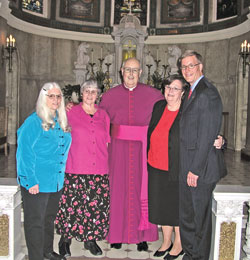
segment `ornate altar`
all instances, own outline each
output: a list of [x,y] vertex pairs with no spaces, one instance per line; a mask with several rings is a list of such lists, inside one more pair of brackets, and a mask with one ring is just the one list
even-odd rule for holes
[[[119,76],[119,72],[123,61],[128,58],[135,57],[140,60],[142,65],[144,62],[144,57],[143,53],[144,47],[144,43],[148,35],[145,27],[141,26],[140,21],[137,17],[132,14],[130,9],[130,13],[126,15],[120,20],[120,24],[118,26],[114,26],[114,32],[111,34],[115,42],[115,83],[120,84],[121,80]],[[141,77],[143,79],[147,77],[146,72],[143,70]]]

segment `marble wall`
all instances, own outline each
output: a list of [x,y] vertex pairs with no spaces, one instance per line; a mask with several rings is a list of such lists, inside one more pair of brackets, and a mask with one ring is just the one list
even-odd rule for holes
[[[0,106],[4,106],[5,104],[5,77],[4,62],[5,62],[1,54],[0,57]],[[6,37],[5,37],[7,33],[6,34],[7,27],[6,22],[5,20],[0,18],[0,48],[4,45]],[[0,50],[1,52],[1,49]]]
[[[19,124],[21,124],[28,115],[34,110],[36,99],[42,84],[49,81],[57,81],[62,87],[68,84],[75,84],[74,63],[77,59],[77,48],[81,42],[75,40],[59,39],[36,35],[17,30],[7,26],[4,19],[0,17],[0,40],[3,39],[4,31],[13,34],[16,38],[18,50],[18,56],[16,61],[19,69]],[[189,49],[193,49],[201,53],[204,59],[204,70],[205,74],[217,87],[221,95],[224,107],[224,111],[229,113],[228,144],[229,148],[235,148],[235,128],[236,90],[239,71],[241,65],[238,62],[238,54],[241,42],[246,39],[250,42],[250,33],[225,40],[212,41],[195,43],[179,44],[175,44],[183,51]],[[114,45],[110,43],[105,43],[89,42],[90,48],[94,50],[94,62],[98,63],[99,54],[101,46],[104,46],[103,56],[107,55],[108,50],[114,49]],[[146,46],[153,56],[159,47],[159,57],[164,57],[164,54],[170,45],[164,44],[154,44]],[[0,66],[0,105],[4,104],[4,68]],[[245,123],[244,105],[242,111],[242,126],[240,131],[242,146],[244,148],[245,128]],[[243,101],[248,99],[246,93],[240,92]]]

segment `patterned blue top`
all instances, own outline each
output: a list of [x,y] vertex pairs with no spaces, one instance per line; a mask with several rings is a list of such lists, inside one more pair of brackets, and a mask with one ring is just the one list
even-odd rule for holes
[[47,131],[43,130],[42,125],[42,121],[35,112],[29,116],[18,130],[17,133],[18,138],[17,141],[18,146],[16,155],[17,163],[17,178],[19,184],[28,190],[30,188],[37,184],[39,185],[39,192],[55,192],[62,189],[64,181],[64,174],[67,157],[71,142],[71,133],[64,133],[57,121],[57,117],[55,117],[55,125],[54,129],[50,129]]

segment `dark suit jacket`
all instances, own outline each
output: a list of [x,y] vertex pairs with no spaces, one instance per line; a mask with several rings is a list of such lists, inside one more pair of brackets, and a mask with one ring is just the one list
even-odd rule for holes
[[187,175],[189,171],[199,176],[198,183],[210,183],[217,182],[222,177],[226,175],[226,168],[224,163],[223,152],[217,149],[212,145],[220,132],[222,117],[222,104],[220,96],[216,88],[204,77],[203,77],[197,85],[190,98],[186,98],[184,101],[180,123],[180,180],[187,182]]
[[[170,129],[169,134],[168,146],[169,158],[169,171],[170,179],[174,180],[178,180],[179,172],[179,124],[181,107]],[[161,118],[167,104],[166,100],[161,100],[157,102],[156,102],[154,106],[150,122],[149,124],[147,140],[147,151],[149,150],[150,144],[150,138],[153,131],[158,124]]]

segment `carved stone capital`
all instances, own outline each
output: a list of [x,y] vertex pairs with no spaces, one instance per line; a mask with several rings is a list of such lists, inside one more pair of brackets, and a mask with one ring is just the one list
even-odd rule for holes
[[234,221],[232,220],[238,217],[242,217],[243,211],[243,205],[244,201],[224,200],[226,201],[217,201],[216,212],[213,212],[217,215],[223,216],[224,221],[229,222]]

